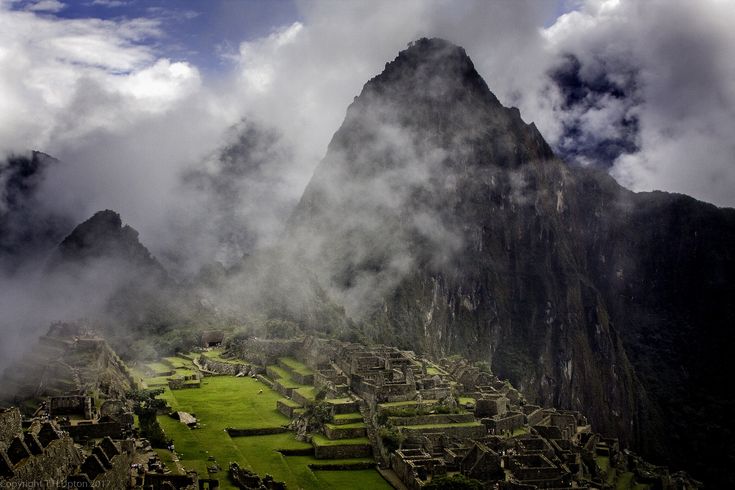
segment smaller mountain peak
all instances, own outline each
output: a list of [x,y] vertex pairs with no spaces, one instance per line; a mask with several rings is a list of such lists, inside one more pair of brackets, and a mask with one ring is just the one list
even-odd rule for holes
[[62,242],[58,247],[59,257],[62,261],[83,261],[105,257],[127,261],[131,264],[150,266],[158,268],[161,267],[145,247],[139,241],[139,235],[137,231],[128,225],[123,225],[121,217],[117,212],[107,209],[96,213],[87,220],[77,226]]
[[112,210],[106,209],[95,213],[95,214],[83,223],[79,225],[78,229],[87,228],[95,228],[118,229],[122,227],[122,221],[119,213]]

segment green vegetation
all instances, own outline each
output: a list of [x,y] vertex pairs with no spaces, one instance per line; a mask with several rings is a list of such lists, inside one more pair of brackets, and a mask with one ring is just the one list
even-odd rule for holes
[[167,357],[163,359],[174,368],[178,370],[180,368],[184,368],[188,369],[193,368],[193,363],[189,360],[181,357],[175,356],[177,357]]
[[342,421],[347,420],[362,421],[363,419],[362,415],[358,413],[348,413],[346,414],[337,414],[333,416],[334,420],[338,420]]
[[294,372],[303,375],[309,375],[313,374],[313,370],[304,364],[292,358],[285,357],[287,358],[281,358],[280,361]]
[[141,391],[135,390],[129,393],[129,398],[135,402],[134,412],[137,417],[138,424],[142,435],[150,441],[152,447],[157,448],[162,448],[167,446],[168,440],[157,420],[156,413],[163,405],[162,401],[155,397],[162,393],[162,390],[149,390]]
[[[318,460],[313,456],[285,456],[278,450],[313,450],[312,444],[297,441],[291,432],[260,436],[230,437],[225,429],[229,427],[243,429],[284,427],[290,420],[276,410],[277,402],[281,401],[292,407],[300,407],[298,403],[283,397],[257,380],[247,377],[216,376],[203,378],[200,389],[170,390],[166,384],[167,377],[143,378],[146,384],[159,383],[163,385],[157,392],[159,397],[154,403],[167,402],[173,411],[186,411],[197,417],[200,428],[191,429],[169,415],[159,415],[156,419],[166,442],[172,440],[182,468],[196,470],[201,475],[207,475],[207,466],[212,464],[211,457],[224,469],[212,476],[220,480],[222,490],[234,489],[226,476],[226,468],[231,460],[261,475],[270,474],[277,480],[284,481],[289,487],[307,490],[344,488],[346,483],[355,488],[386,490],[390,487],[375,470],[360,470],[326,471],[321,469],[322,465],[340,465],[373,462],[372,458],[358,458],[342,460]],[[315,444],[330,445],[370,444],[367,438],[333,441],[317,435]],[[174,357],[167,360],[176,367],[176,376],[190,370],[190,360]],[[159,455],[172,471],[177,472],[178,467],[169,451],[158,448]],[[296,385],[304,395],[313,394],[313,387]],[[307,407],[307,411],[318,410],[327,404],[317,403]],[[331,401],[338,404],[352,402],[348,399]],[[320,470],[311,470],[311,464],[319,464]],[[356,423],[363,423],[358,413]]]
[[447,374],[443,369],[438,366],[431,364],[427,366],[426,370],[427,374],[431,376],[438,375],[445,375]]
[[366,428],[366,424],[363,422],[355,422],[355,423],[337,425],[330,423],[328,423],[325,425],[331,429],[355,429]]
[[491,372],[490,364],[486,361],[478,361],[475,363],[475,367],[477,367],[480,371],[481,372],[490,374]]
[[526,426],[515,429],[512,433],[510,437],[516,437],[528,434],[530,429]]
[[[419,405],[417,401],[410,400],[408,401],[403,401],[382,403],[378,405],[380,408],[387,409],[395,407],[415,406]],[[437,403],[437,400],[424,400],[421,404],[432,404]]]
[[289,419],[276,410],[277,402],[281,395],[267,388],[257,380],[246,377],[217,376],[205,378],[202,382],[202,388],[198,390],[178,390],[174,391],[166,390],[163,397],[174,408],[196,414],[203,424],[210,422],[222,427],[247,428],[264,428],[281,427],[289,423]]
[[331,440],[320,434],[315,434],[312,438],[313,444],[317,446],[332,446],[355,445],[366,445],[370,444],[369,439],[366,437],[347,439]]
[[314,401],[316,398],[316,391],[315,387],[312,386],[309,386],[305,387],[297,388],[295,391],[302,396],[308,400]]
[[379,431],[379,436],[380,436],[384,446],[390,451],[394,451],[400,448],[406,438],[406,436],[400,432],[392,428],[383,427]]
[[337,489],[354,488],[358,488],[361,490],[382,490],[390,487],[377,471],[373,470],[357,470],[353,471],[318,471],[314,472],[318,481],[319,488],[333,488]]
[[[242,364],[241,360],[225,357],[225,351],[220,348],[212,348],[200,354],[208,358],[222,362],[231,363]],[[193,354],[191,355],[198,357],[198,354]]]
[[292,408],[300,408],[301,406],[300,404],[290,399],[284,398],[282,398],[278,401]]
[[624,472],[618,476],[616,484],[616,490],[630,490],[632,486],[634,474],[631,472]]
[[466,476],[459,474],[455,474],[450,476],[444,476],[433,479],[429,484],[424,487],[427,490],[482,490],[483,486],[480,481],[468,478]]

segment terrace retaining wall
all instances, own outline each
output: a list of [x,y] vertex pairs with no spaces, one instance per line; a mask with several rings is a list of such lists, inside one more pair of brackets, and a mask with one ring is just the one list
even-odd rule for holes
[[372,452],[370,444],[360,444],[358,445],[336,445],[324,446],[314,445],[314,455],[316,459],[345,459],[367,457],[372,457]]

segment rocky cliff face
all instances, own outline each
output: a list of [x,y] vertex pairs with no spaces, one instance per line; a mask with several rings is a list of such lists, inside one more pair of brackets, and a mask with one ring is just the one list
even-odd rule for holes
[[[682,464],[680,458],[690,449],[670,447],[671,441],[700,441],[686,424],[717,418],[720,405],[701,402],[700,396],[714,396],[705,382],[724,366],[724,353],[732,346],[724,331],[735,317],[725,298],[732,297],[734,212],[664,193],[632,194],[603,173],[569,166],[557,159],[534,125],[523,122],[517,109],[503,107],[487,87],[463,49],[439,39],[421,39],[404,51],[378,76],[368,82],[351,106],[289,223],[289,240],[296,247],[298,259],[316,273],[323,288],[363,325],[363,333],[375,340],[440,356],[455,352],[491,362],[494,371],[512,381],[531,400],[586,412],[596,428],[644,450],[650,458],[697,470],[697,464]],[[678,397],[672,409],[668,395]]]

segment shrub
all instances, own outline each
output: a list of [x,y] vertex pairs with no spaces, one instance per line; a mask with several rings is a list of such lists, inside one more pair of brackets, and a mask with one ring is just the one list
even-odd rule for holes
[[384,427],[379,430],[379,435],[384,446],[384,447],[390,451],[394,451],[400,448],[406,438],[402,433],[394,429]]

